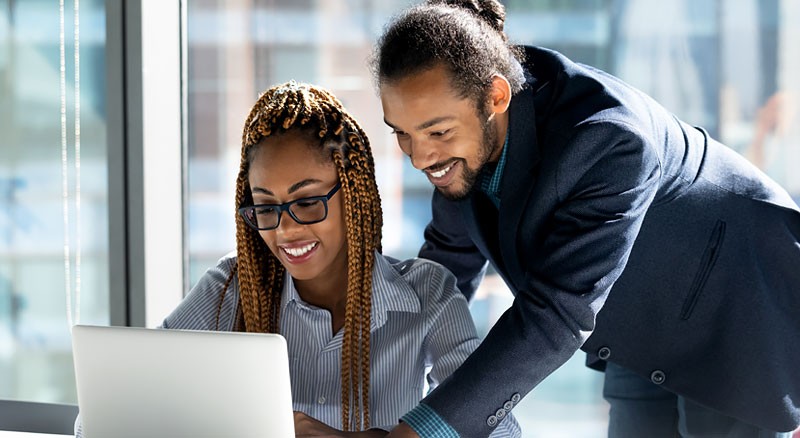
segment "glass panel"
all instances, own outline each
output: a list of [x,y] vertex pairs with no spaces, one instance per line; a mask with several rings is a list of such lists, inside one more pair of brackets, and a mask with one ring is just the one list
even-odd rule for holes
[[[108,236],[105,99],[105,9],[103,0],[80,0],[79,50],[80,76],[80,159],[76,155],[75,43],[73,1],[65,1],[65,77],[67,202],[68,232],[65,239],[62,169],[61,74],[59,3],[47,0],[0,0],[0,154],[0,399],[76,404],[67,307],[67,283],[69,287],[73,322],[96,324],[108,324]],[[69,245],[69,257],[65,257],[65,243]],[[69,260],[69,272],[64,260]]]
[[[289,1],[243,0],[224,2],[205,0],[188,2],[189,98],[189,164],[188,241],[192,284],[221,256],[235,248],[233,199],[243,121],[259,93],[276,83],[292,79],[315,82],[332,90],[365,128],[372,142],[385,215],[384,251],[401,259],[415,255],[422,241],[423,228],[430,219],[430,184],[400,152],[382,120],[382,112],[365,61],[380,30],[390,16],[412,1],[306,2],[305,7]],[[794,23],[800,22],[800,4],[791,0],[678,0],[664,3],[645,0],[507,0],[506,31],[513,42],[551,47],[575,60],[603,69],[642,89],[684,120],[705,127],[715,136],[759,165],[800,201],[800,100],[794,78],[800,77],[800,32]],[[514,410],[527,436],[571,436],[600,437],[606,435],[607,406],[601,397],[602,375],[583,367],[584,355],[580,352],[545,381]],[[482,336],[514,299],[498,275],[487,276],[470,308]]]
[[332,90],[370,135],[382,190],[385,229],[402,231],[384,236],[384,251],[397,257],[409,257],[416,254],[422,242],[422,230],[430,215],[430,183],[404,159],[383,122],[381,108],[365,64],[377,31],[392,12],[408,5],[409,1],[368,2],[366,7],[349,7],[347,3],[309,2],[303,7],[296,2],[238,0],[223,3],[204,0],[188,2],[189,150],[189,166],[188,239],[190,283],[194,284],[218,258],[235,248],[232,196],[238,167],[242,127],[247,113],[259,94],[274,84],[292,79],[320,84]]

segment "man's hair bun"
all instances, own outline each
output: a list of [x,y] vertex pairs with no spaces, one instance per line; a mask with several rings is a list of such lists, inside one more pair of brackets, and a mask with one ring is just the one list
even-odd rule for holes
[[478,17],[497,31],[506,39],[505,34],[503,33],[505,17],[505,7],[497,0],[428,0],[428,4],[435,5],[446,5],[466,10]]

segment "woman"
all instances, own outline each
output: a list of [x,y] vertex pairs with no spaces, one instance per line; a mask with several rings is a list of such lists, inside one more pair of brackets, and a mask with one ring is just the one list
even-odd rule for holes
[[[437,263],[415,259],[401,262],[380,254],[382,216],[370,146],[365,133],[334,96],[319,87],[291,82],[267,90],[252,108],[244,127],[240,169],[236,190],[237,251],[208,271],[174,312],[165,319],[163,328],[281,333],[287,340],[297,436],[384,436],[421,400],[426,372],[430,387],[434,387],[459,365],[479,343],[466,301],[455,285],[455,277]],[[520,436],[520,429],[510,415],[493,436]]]

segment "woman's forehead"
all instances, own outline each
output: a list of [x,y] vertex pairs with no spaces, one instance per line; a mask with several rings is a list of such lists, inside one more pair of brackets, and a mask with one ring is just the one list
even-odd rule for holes
[[324,158],[323,153],[319,146],[311,145],[306,141],[295,138],[268,138],[268,140],[261,141],[250,165],[249,178],[251,186],[256,186],[269,189],[270,191],[285,190],[301,181],[313,179],[328,183],[338,179],[336,169],[332,161]]

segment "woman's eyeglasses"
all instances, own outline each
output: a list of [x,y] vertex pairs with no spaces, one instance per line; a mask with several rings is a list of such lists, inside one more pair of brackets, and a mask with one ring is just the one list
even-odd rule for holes
[[327,195],[297,199],[283,204],[264,204],[242,207],[238,209],[239,214],[243,217],[246,223],[255,230],[270,230],[275,229],[279,226],[283,210],[287,211],[292,219],[299,224],[307,225],[317,223],[326,219],[328,212],[327,202],[341,187],[341,183],[337,183],[330,191]]

